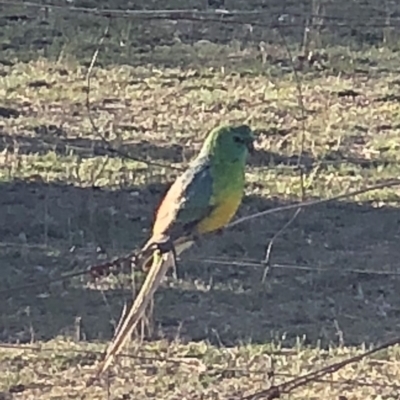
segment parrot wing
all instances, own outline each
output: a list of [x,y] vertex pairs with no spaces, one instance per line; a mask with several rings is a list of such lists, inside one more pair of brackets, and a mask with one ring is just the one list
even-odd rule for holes
[[208,157],[203,157],[196,160],[192,164],[174,183],[170,188],[163,200],[157,212],[156,219],[153,228],[153,235],[149,242],[156,243],[168,238],[173,241],[183,236],[189,236],[194,233],[195,226],[205,218],[214,210],[215,206],[213,199],[213,180],[211,166]]

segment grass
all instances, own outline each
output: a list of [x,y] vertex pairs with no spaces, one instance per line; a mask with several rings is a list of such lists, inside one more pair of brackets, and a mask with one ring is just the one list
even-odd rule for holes
[[[186,344],[179,342],[160,341],[154,344],[148,344],[140,349],[140,358],[123,360],[114,370],[110,378],[114,383],[111,398],[147,398],[160,397],[172,399],[188,396],[192,398],[235,398],[239,393],[250,394],[265,387],[268,382],[278,384],[293,377],[310,371],[310,360],[315,367],[325,366],[328,359],[340,360],[361,353],[361,349],[349,348],[323,350],[305,348],[300,343],[293,350],[283,350],[273,345],[244,345],[229,349],[221,349],[204,342]],[[49,398],[81,398],[85,390],[81,375],[90,373],[91,363],[100,357],[101,346],[90,344],[80,344],[62,339],[55,339],[42,346],[40,352],[24,351],[23,347],[15,352],[3,351],[0,355],[2,364],[5,369],[2,388],[22,393],[18,396],[45,396]],[[398,375],[399,349],[392,349],[382,355],[362,362],[355,367],[347,367],[334,376],[300,389],[297,394],[298,398],[337,398],[345,393],[348,398],[360,398],[355,396],[369,396],[372,389],[383,398],[396,398],[398,389],[394,383]],[[96,386],[85,398],[97,399],[104,398],[104,389]],[[271,376],[272,367],[276,372],[276,376]],[[32,372],[32,364],[36,368]]]
[[[256,154],[249,160],[245,201],[238,214],[242,216],[300,199],[303,195],[296,166],[301,149],[307,198],[326,198],[400,175],[398,69],[400,58],[395,42],[382,46],[382,28],[353,28],[357,32],[351,37],[347,27],[329,26],[319,35],[322,42],[321,61],[298,70],[306,120],[298,104],[298,84],[280,37],[274,30],[254,28],[252,35],[224,24],[148,22],[113,21],[93,72],[90,91],[91,117],[112,146],[132,157],[107,152],[89,120],[86,107],[88,64],[107,21],[90,15],[51,13],[43,20],[37,10],[5,7],[1,9],[0,117],[0,263],[3,277],[0,283],[0,341],[20,344],[20,348],[0,348],[0,398],[106,398],[105,384],[86,389],[84,384],[110,337],[125,301],[133,296],[128,277],[108,277],[94,284],[83,278],[17,292],[3,292],[17,285],[51,278],[128,251],[144,242],[149,232],[154,209],[169,184],[197,151],[207,131],[221,123],[246,121],[257,131]],[[398,265],[399,188],[390,188],[305,210],[275,242],[272,257],[273,267],[265,284],[260,283],[264,268],[259,264],[269,240],[290,218],[292,213],[279,213],[238,226],[213,239],[206,239],[179,262],[179,281],[168,279],[155,297],[155,331],[142,345],[134,341],[126,352],[143,358],[123,358],[113,367],[110,379],[110,398],[232,398],[268,387],[273,369],[275,384],[358,353],[396,334],[399,330]],[[399,349],[394,347],[294,392],[292,399],[393,399],[398,397]],[[327,5],[330,16],[341,10],[374,21],[374,11],[351,4],[352,10]],[[296,66],[301,30],[288,27],[285,32]],[[261,39],[267,42],[266,64],[258,46]],[[288,2],[288,12],[298,12],[298,2]],[[279,4],[271,3],[272,10],[282,11]],[[171,7],[189,7],[176,1]],[[153,8],[164,8],[154,1]]]

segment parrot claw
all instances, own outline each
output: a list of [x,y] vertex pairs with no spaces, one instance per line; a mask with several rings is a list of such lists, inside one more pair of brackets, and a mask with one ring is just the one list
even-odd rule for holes
[[177,253],[174,245],[172,241],[170,240],[169,240],[164,243],[160,244],[157,245],[159,251],[163,254],[165,254],[171,252],[172,254],[172,270],[173,268],[172,275],[174,279],[174,280],[178,280],[177,267]]
[[167,253],[171,251],[174,253],[174,246],[171,240],[167,240],[167,241],[160,243],[156,243],[155,246],[157,249],[158,250],[163,254]]
[[158,243],[154,243],[152,246],[152,251],[157,250],[163,255],[163,254],[172,253],[173,261],[173,270],[172,274],[174,279],[178,281],[177,268],[177,252],[173,243],[171,240],[166,240],[166,241]]

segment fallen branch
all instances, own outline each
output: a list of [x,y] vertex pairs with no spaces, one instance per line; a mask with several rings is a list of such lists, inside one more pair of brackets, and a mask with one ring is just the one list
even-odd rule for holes
[[331,374],[349,365],[357,362],[380,351],[396,345],[400,343],[400,337],[398,337],[381,345],[373,349],[356,356],[344,360],[322,368],[316,371],[305,374],[278,385],[274,385],[269,388],[244,397],[241,397],[240,400],[271,400],[279,398],[284,394],[289,394],[298,388],[313,382],[316,382],[326,375]]

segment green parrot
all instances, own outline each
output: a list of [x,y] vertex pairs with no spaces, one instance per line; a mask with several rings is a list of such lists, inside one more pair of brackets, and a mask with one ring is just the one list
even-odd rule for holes
[[222,228],[231,221],[241,203],[244,192],[245,176],[245,166],[248,152],[252,151],[254,139],[253,132],[248,125],[232,126],[227,125],[216,128],[211,131],[204,142],[201,151],[185,172],[177,178],[163,199],[158,209],[150,238],[139,253],[137,260],[148,273],[140,291],[127,317],[115,334],[96,376],[98,376],[108,368],[114,356],[118,354],[138,322],[142,317],[147,307],[162,279],[173,263],[175,256],[179,254],[194,242],[199,236]]

